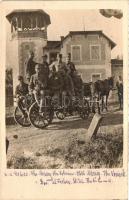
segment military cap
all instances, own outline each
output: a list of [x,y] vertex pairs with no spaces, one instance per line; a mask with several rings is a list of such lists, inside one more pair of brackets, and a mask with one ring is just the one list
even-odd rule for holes
[[18,78],[18,80],[23,80],[23,76],[19,75]]

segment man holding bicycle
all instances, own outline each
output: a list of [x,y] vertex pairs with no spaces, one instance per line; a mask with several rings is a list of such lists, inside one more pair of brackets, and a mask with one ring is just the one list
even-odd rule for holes
[[48,77],[43,75],[42,72],[41,66],[40,64],[36,64],[35,68],[35,72],[37,72],[33,75],[31,77],[29,85],[29,91],[30,93],[34,93],[35,99],[39,104],[39,108],[40,106],[39,112],[42,112],[42,108],[45,103],[45,97],[47,93],[47,87]]

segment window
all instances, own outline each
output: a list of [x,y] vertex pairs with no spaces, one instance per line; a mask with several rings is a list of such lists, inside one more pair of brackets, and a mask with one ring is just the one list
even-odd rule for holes
[[72,45],[71,48],[71,56],[72,54],[71,58],[72,56],[72,61],[80,61],[81,59],[81,46],[79,45]]
[[91,75],[91,81],[94,82],[101,79],[101,74],[99,73],[95,73]]
[[101,48],[100,47],[102,46],[98,45],[90,45],[90,59],[93,60],[100,60],[101,58]]

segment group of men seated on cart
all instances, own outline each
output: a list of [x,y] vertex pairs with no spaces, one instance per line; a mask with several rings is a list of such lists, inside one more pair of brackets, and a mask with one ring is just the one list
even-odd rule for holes
[[48,59],[47,55],[43,55],[43,62],[41,63],[37,63],[33,60],[34,58],[34,54],[35,53],[31,52],[30,57],[27,64],[26,72],[26,76],[28,83],[28,84],[25,83],[22,76],[18,76],[19,83],[16,88],[15,94],[16,94],[18,106],[22,108],[21,101],[22,103],[22,96],[26,96],[28,94],[33,94],[36,100],[40,98],[39,105],[39,111],[42,112],[42,108],[45,104],[45,97],[47,96],[51,97],[55,95],[60,99],[59,102],[64,104],[63,100],[61,99],[65,99],[66,96],[69,97],[70,103],[74,97],[77,96],[82,97],[82,92],[83,82],[80,75],[78,73],[73,62],[71,62],[71,56],[72,55],[68,54],[66,63],[62,61],[62,54],[58,55],[56,60],[53,59],[48,65],[47,59]]

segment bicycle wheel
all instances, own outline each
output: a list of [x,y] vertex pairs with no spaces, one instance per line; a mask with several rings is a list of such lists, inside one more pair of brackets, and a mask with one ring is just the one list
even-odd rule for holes
[[14,115],[14,119],[16,123],[24,127],[29,127],[31,125],[28,115],[28,111],[26,110],[24,110],[25,114],[23,114],[21,110],[20,110],[18,106],[15,108]]
[[40,113],[39,111],[39,107],[37,103],[38,102],[34,102],[31,106],[29,110],[29,119],[32,125],[36,127],[37,128],[43,129],[44,128],[48,126],[49,124],[49,120],[45,112]]

